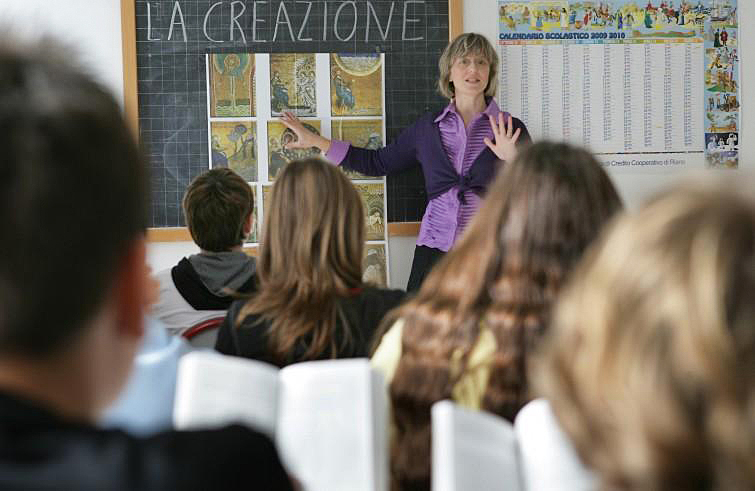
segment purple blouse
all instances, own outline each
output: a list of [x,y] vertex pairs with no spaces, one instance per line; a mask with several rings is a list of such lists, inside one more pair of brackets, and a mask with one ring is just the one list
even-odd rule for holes
[[[433,176],[429,176],[425,169],[425,178],[430,198],[421,223],[417,244],[448,251],[459,237],[479,207],[482,198],[472,188],[468,188],[460,192],[459,186],[454,186],[435,196],[431,191]],[[492,98],[488,106],[470,122],[469,126],[465,128],[463,119],[457,111],[453,101],[432,121],[437,128],[442,148],[458,176],[467,175],[474,162],[487,147],[482,139],[486,137],[493,139],[493,133],[488,120],[489,115],[497,118],[501,111]],[[332,163],[339,164],[344,162],[351,147],[349,143],[333,140],[326,156]],[[515,126],[523,128],[518,142],[524,143],[530,140],[528,132],[522,123],[516,119]],[[382,168],[377,170],[370,175],[380,175],[380,169],[389,174],[394,164],[399,171],[398,165],[388,160]],[[418,132],[417,137],[425,136]],[[504,112],[504,117],[508,118],[508,114]]]

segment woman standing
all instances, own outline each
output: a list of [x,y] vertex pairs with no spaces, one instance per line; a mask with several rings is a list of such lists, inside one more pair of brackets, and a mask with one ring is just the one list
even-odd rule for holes
[[422,220],[407,290],[417,290],[433,265],[452,247],[479,207],[481,198],[503,161],[511,161],[517,154],[517,146],[530,141],[529,133],[521,121],[500,110],[493,98],[497,88],[498,58],[494,49],[483,35],[467,33],[459,36],[446,48],[439,61],[440,75],[438,85],[440,93],[451,100],[449,105],[439,113],[427,113],[413,125],[403,131],[393,143],[379,150],[369,150],[353,147],[348,142],[332,141],[307,130],[296,117],[289,113],[283,115],[282,122],[296,133],[298,140],[288,145],[293,148],[318,147],[330,161],[369,176],[380,176],[396,173],[418,164],[422,166],[429,201]]

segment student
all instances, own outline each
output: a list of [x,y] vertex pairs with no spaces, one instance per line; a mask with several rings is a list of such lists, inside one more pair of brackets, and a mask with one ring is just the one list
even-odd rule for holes
[[524,365],[548,325],[550,306],[573,266],[604,225],[621,207],[620,199],[607,174],[588,152],[564,144],[537,143],[522,151],[516,160],[507,164],[491,186],[488,197],[460,241],[433,271],[415,298],[388,316],[384,324],[390,327],[375,352],[371,363],[384,374],[389,384],[395,429],[391,452],[393,489],[429,489],[430,469],[430,409],[433,403],[443,399],[451,399],[469,408],[486,410],[510,420],[531,397]]
[[[129,378],[117,399],[102,412],[99,425],[108,428],[120,428],[139,436],[147,436],[162,431],[173,429],[173,412],[178,366],[181,357],[192,350],[191,345],[183,338],[169,334],[163,323],[150,316],[146,316],[143,338],[134,358],[133,366]],[[152,305],[157,301],[160,286],[148,267],[149,280],[146,289],[147,305]]]
[[755,384],[755,202],[750,189],[724,181],[690,184],[654,198],[636,212],[620,219],[601,242],[586,256],[558,303],[551,332],[534,372],[537,390],[550,399],[557,418],[576,446],[582,460],[600,476],[602,489],[629,490],[755,490]]
[[184,339],[179,336],[171,336],[163,324],[152,317],[148,315],[145,319],[145,333],[134,359],[134,365],[128,380],[117,399],[103,411],[99,425],[108,428],[121,428],[135,435],[146,436],[162,431],[173,429],[173,414],[178,364],[182,356],[192,351],[192,346]]
[[132,437],[122,431],[97,429],[94,424],[105,407],[117,396],[131,369],[133,358],[143,334],[146,297],[145,230],[149,181],[144,163],[116,102],[97,84],[67,64],[71,53],[49,45],[15,50],[4,43],[0,45],[0,138],[4,154],[0,167],[0,223],[2,250],[0,257],[0,489],[98,490],[221,489],[252,487],[259,489],[292,489],[271,442],[262,435],[239,426],[210,431],[168,432],[146,439]]
[[493,98],[497,91],[498,54],[483,35],[466,33],[459,36],[446,48],[439,61],[440,76],[438,84],[439,92],[451,102],[441,113],[428,113],[398,136],[395,142],[379,150],[368,150],[351,146],[348,142],[331,141],[310,131],[291,113],[285,113],[281,121],[297,134],[297,141],[288,145],[295,148],[318,147],[330,161],[370,176],[394,174],[418,164],[422,167],[429,201],[420,228],[407,290],[416,291],[432,267],[454,244],[479,207],[481,198],[503,161],[510,161],[516,156],[518,146],[531,141],[524,123],[498,108]]
[[171,333],[180,334],[197,324],[214,318],[223,317],[231,304],[233,292],[250,293],[254,287],[255,260],[246,255],[241,249],[245,237],[249,235],[253,225],[254,197],[250,186],[238,175],[230,169],[220,168],[210,170],[196,177],[189,185],[184,195],[183,206],[188,228],[194,241],[199,247],[201,252],[182,259],[175,267],[157,273],[156,277],[160,283],[159,301],[153,306],[152,313],[159,320],[163,322]]
[[402,301],[405,292],[374,287],[362,282],[362,269],[365,227],[363,204],[356,189],[341,171],[316,158],[290,162],[275,180],[265,220],[258,263],[259,290],[247,299],[234,302],[218,334],[216,349],[223,353],[266,361],[281,367],[293,363],[308,360],[367,356],[374,332],[384,315]]

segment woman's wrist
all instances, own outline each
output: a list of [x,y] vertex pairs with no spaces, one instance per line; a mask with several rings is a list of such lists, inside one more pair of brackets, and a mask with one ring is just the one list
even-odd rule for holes
[[330,148],[331,144],[331,140],[321,136],[318,136],[315,142],[315,147],[319,148],[323,155],[327,154]]

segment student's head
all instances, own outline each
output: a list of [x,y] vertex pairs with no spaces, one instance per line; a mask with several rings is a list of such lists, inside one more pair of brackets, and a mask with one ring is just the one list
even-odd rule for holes
[[183,199],[183,206],[188,228],[194,241],[205,252],[222,252],[231,250],[241,245],[244,239],[251,231],[253,224],[254,196],[251,188],[246,181],[229,168],[216,168],[197,176],[188,186]]
[[292,348],[299,336],[293,333],[327,332],[308,348],[306,356],[313,357],[330,349],[333,339],[332,332],[335,328],[335,298],[348,296],[351,290],[361,285],[363,248],[365,233],[365,214],[361,198],[353,185],[338,168],[315,158],[289,162],[278,175],[271,192],[270,203],[265,203],[265,217],[258,260],[258,275],[261,289],[247,305],[244,312],[260,313],[273,322],[271,345],[281,356]]
[[118,103],[98,84],[66,62],[71,55],[50,44],[37,47],[14,48],[4,43],[0,49],[0,140],[3,154],[0,164],[0,228],[2,232],[0,260],[0,363],[9,359],[50,360],[96,338],[103,373],[96,374],[99,388],[106,389],[96,399],[97,406],[116,394],[129,370],[134,349],[143,329],[143,284],[146,280],[144,234],[147,212],[147,173],[131,133],[123,121]]
[[636,212],[621,218],[585,258],[558,302],[553,325],[534,373],[538,391],[550,399],[559,420],[575,444],[583,460],[598,473],[607,489],[712,489],[743,490],[755,487],[755,384],[755,202],[731,182],[687,185],[657,197]]
[[399,435],[392,452],[393,473],[406,487],[429,477],[429,417],[431,405],[438,400],[450,398],[458,375],[449,360],[458,360],[462,368],[476,343],[485,338],[492,342],[489,379],[480,402],[482,408],[511,419],[528,399],[529,391],[524,367],[530,353],[546,329],[551,306],[560,288],[585,249],[597,236],[606,222],[621,208],[621,202],[607,174],[588,152],[565,144],[537,143],[522,151],[516,160],[505,165],[488,191],[486,199],[463,237],[430,274],[415,299],[389,317],[388,323],[397,318],[403,318],[402,356],[390,388]]
[[452,79],[452,73],[454,66],[466,60],[470,62],[473,57],[486,64],[487,72],[487,83],[484,88],[480,88],[486,96],[492,97],[496,95],[498,70],[498,56],[495,50],[485,36],[475,33],[464,33],[452,41],[444,50],[439,61],[439,70],[438,91],[445,97],[451,99],[455,98],[455,89]]

